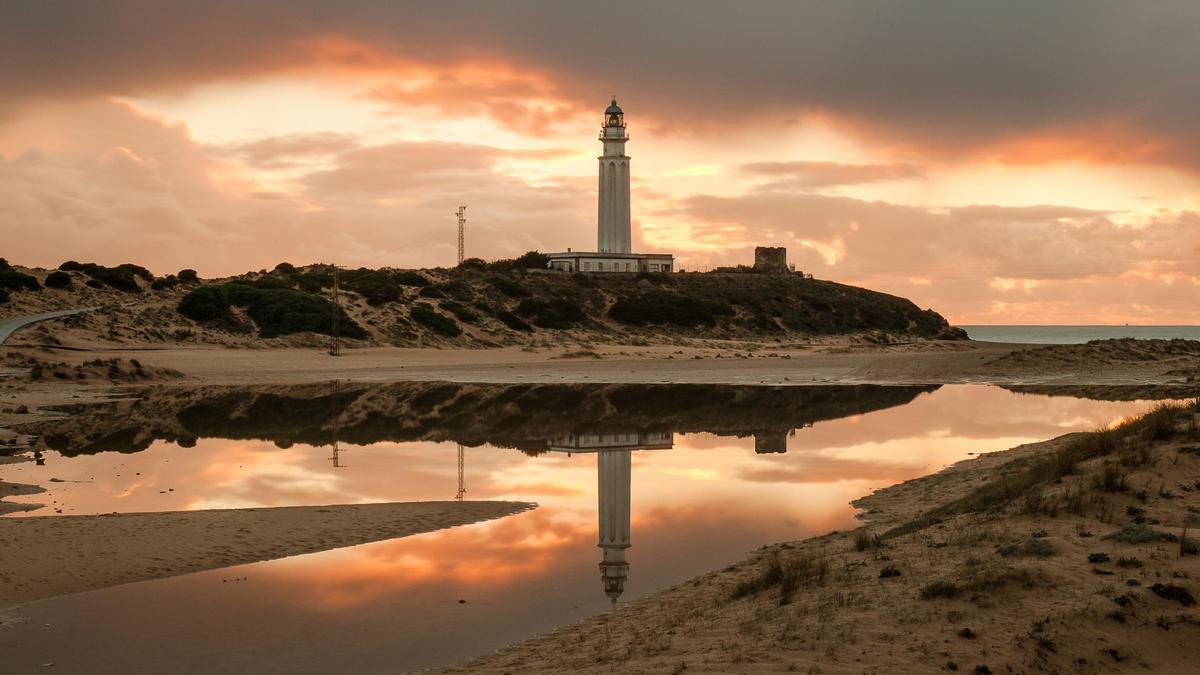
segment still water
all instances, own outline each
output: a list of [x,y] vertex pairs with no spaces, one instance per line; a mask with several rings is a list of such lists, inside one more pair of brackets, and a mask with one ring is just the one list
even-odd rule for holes
[[898,387],[498,386],[412,384],[152,393],[39,428],[52,448],[35,462],[3,467],[5,480],[42,484],[48,493],[20,499],[48,506],[16,517],[70,514],[452,499],[457,495],[460,444],[466,499],[535,501],[539,508],[498,520],[390,541],[128,585],[36,602],[8,612],[27,621],[0,628],[4,672],[33,671],[50,662],[55,672],[397,672],[455,663],[611,608],[736,560],[762,544],[855,527],[854,498],[977,454],[1103,425],[1151,406],[1147,401],[1099,401],[1073,397],[1020,394],[989,386]]

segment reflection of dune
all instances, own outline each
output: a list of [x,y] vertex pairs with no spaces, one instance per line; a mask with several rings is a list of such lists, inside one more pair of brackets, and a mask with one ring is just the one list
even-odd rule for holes
[[418,502],[402,503],[148,513],[95,516],[69,516],[0,520],[0,539],[20,542],[20,554],[0,558],[0,607],[56,595],[308,553],[411,535],[501,517],[532,508],[531,504],[516,502]]
[[343,385],[336,391],[328,385],[180,388],[146,390],[141,400],[68,407],[77,416],[29,429],[42,432],[48,446],[70,456],[107,451],[137,452],[159,438],[192,446],[199,437],[269,440],[284,448],[296,443],[323,445],[331,443],[335,426],[342,442],[361,445],[381,441],[453,441],[470,446],[486,444],[535,451],[548,449],[547,439],[571,434],[583,429],[595,432],[705,432],[731,436],[770,435],[824,421],[907,404],[920,394],[937,390],[936,386],[887,387],[874,385],[781,387],[702,385],[493,385],[409,382],[374,385],[358,384]]

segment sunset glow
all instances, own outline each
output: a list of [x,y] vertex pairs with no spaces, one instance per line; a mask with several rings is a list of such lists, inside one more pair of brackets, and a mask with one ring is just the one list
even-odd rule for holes
[[[750,262],[754,245],[785,245],[798,269],[908,297],[958,323],[1194,323],[1200,319],[1200,158],[1195,151],[1193,75],[1176,52],[1195,49],[1194,40],[1165,30],[1197,12],[1187,3],[1133,18],[1119,11],[1089,12],[1067,33],[1042,31],[1034,8],[1006,14],[1002,7],[780,4],[752,19],[735,20],[736,8],[716,6],[704,22],[686,6],[623,9],[638,31],[599,36],[580,6],[400,7],[355,1],[322,9],[289,7],[289,21],[278,22],[273,2],[208,10],[166,2],[77,22],[33,4],[0,12],[0,83],[0,206],[6,257],[51,268],[68,259],[140,263],[161,274],[190,266],[211,277],[293,263],[332,261],[351,266],[449,266],[455,262],[455,205],[471,204],[468,254],[488,259],[592,245],[596,214],[594,166],[601,109],[617,93],[629,119],[634,249],[673,252],[685,271]],[[1023,45],[1004,59],[991,52],[1001,45]],[[49,64],[36,78],[23,71],[38,62]]]

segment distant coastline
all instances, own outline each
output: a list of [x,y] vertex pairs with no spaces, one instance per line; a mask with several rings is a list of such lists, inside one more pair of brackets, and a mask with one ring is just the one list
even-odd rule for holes
[[1181,339],[1200,340],[1200,326],[1111,325],[960,325],[972,340],[988,342],[1037,344],[1081,344],[1092,340],[1125,338],[1146,339]]

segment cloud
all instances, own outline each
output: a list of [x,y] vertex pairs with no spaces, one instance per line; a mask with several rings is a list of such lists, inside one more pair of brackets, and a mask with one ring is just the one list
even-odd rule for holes
[[[535,248],[562,247],[591,237],[594,214],[588,188],[568,180],[535,186],[494,169],[495,162],[514,157],[544,157],[559,150],[513,151],[477,145],[436,142],[363,145],[361,139],[334,134],[276,137],[230,147],[205,146],[191,139],[185,128],[167,125],[118,102],[99,101],[75,106],[42,105],[0,129],[0,152],[23,138],[35,147],[0,159],[0,200],[8,256],[32,264],[54,266],[71,257],[109,263],[141,261],[160,274],[191,266],[207,276],[237,273],[283,260],[305,263],[337,257],[346,264],[409,267],[444,265],[454,262],[453,208],[462,202],[488,205],[474,213],[467,238],[472,255],[507,258]],[[298,167],[299,177],[283,180],[280,188],[265,189],[250,168]],[[64,134],[42,140],[41,134],[60,129]],[[320,157],[319,165],[307,166],[301,160]]]
[[[922,306],[933,307],[959,322],[1137,322],[1170,322],[1194,315],[1183,299],[1200,284],[1200,230],[1195,213],[1183,212],[1132,225],[1117,222],[1105,211],[1058,205],[1015,207],[987,205],[947,208],[902,205],[820,194],[752,191],[739,196],[694,195],[674,201],[675,218],[689,223],[693,241],[724,240],[728,249],[712,263],[746,262],[749,248],[756,244],[785,245],[797,267],[821,277],[850,282],[912,298]],[[1035,281],[997,288],[994,279]]]
[[915,180],[926,177],[925,171],[920,167],[905,163],[875,164],[849,164],[826,161],[789,161],[785,162],[755,162],[741,165],[740,170],[749,175],[771,177],[775,182],[768,184],[769,188],[794,189],[807,189],[881,182]]
[[41,2],[8,2],[0,12],[0,85],[9,104],[52,97],[129,95],[316,67],[375,68],[417,63],[432,67],[477,63],[491,64],[501,75],[484,77],[466,70],[433,78],[413,89],[385,86],[372,90],[374,96],[425,99],[447,110],[485,108],[499,120],[523,119],[529,98],[547,98],[546,115],[594,104],[598,92],[619,92],[633,110],[674,131],[729,129],[755,120],[816,115],[924,154],[987,151],[1011,159],[1076,157],[1103,162],[1146,161],[1200,167],[1199,137],[1190,112],[1200,106],[1200,92],[1192,84],[1200,53],[1193,31],[1200,22],[1200,6],[1186,0],[1156,2],[1155,12],[1117,1],[1070,5],[1023,1],[980,6],[927,1],[883,5],[871,1],[767,3],[750,10],[720,2],[608,3],[606,14],[620,17],[621,31],[606,30],[592,7],[533,0],[495,5],[451,2],[391,4],[354,0],[328,5],[276,1],[195,3],[135,0],[116,10],[104,2],[76,2],[69,13]]

